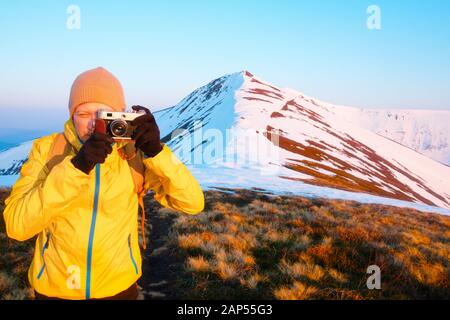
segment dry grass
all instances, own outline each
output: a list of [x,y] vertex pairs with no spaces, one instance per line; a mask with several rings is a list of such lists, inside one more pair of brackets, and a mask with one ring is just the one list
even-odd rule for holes
[[187,262],[188,266],[188,269],[195,272],[204,272],[209,271],[210,267],[209,263],[204,257],[200,256],[201,257],[189,257]]
[[26,242],[21,243],[10,239],[6,236],[6,232],[3,217],[4,201],[9,194],[10,190],[0,188],[0,210],[1,214],[0,221],[0,299],[15,300],[20,299],[30,299],[33,297],[33,293],[28,284],[27,276],[28,268],[31,262],[33,251],[34,253],[34,241],[31,240]]
[[317,293],[318,289],[312,286],[308,287],[304,285],[304,284],[300,282],[294,281],[292,285],[287,286],[283,286],[275,290],[274,294],[276,299],[285,300],[303,300],[312,298]]
[[[450,240],[448,229],[450,218],[436,214],[419,212],[415,210],[379,205],[362,204],[350,201],[271,196],[247,190],[240,190],[233,193],[207,191],[207,209],[199,216],[177,215],[172,230],[172,244],[180,250],[184,259],[196,258],[207,262],[209,270],[200,272],[186,269],[188,277],[179,278],[179,287],[185,290],[185,296],[189,298],[219,299],[224,298],[309,299],[409,299],[450,298],[449,264]],[[382,290],[369,290],[366,285],[368,276],[367,267],[374,264],[381,268]]]
[[[153,276],[153,280],[164,280],[178,298],[197,299],[436,299],[448,299],[450,295],[450,217],[408,209],[379,205],[362,204],[350,201],[313,199],[298,197],[271,196],[248,190],[236,190],[232,192],[206,191],[206,205],[203,214],[192,216],[161,208],[150,195],[146,197],[147,219],[150,238],[161,226],[151,224],[155,216],[170,224],[169,232],[160,235],[163,251],[149,243],[157,254],[150,252],[144,256],[144,269],[155,269],[155,275],[169,267],[177,271],[168,273],[170,278],[158,279]],[[20,243],[5,238],[3,220],[0,224],[0,298],[9,299],[31,298],[26,278],[26,270],[30,262],[33,245],[32,241]],[[381,290],[370,290],[366,288],[367,267],[374,264],[381,268]],[[154,265],[168,257],[172,257],[170,266],[163,264],[159,267],[146,264],[150,256]],[[0,193],[0,210],[8,191]],[[145,287],[148,276],[143,276],[140,285]],[[172,294],[165,292],[165,299],[170,299]]]

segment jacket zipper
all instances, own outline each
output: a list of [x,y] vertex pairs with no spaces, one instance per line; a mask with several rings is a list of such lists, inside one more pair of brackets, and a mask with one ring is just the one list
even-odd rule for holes
[[37,276],[37,279],[40,279],[46,266],[44,259],[44,254],[49,245],[50,237],[51,237],[51,233],[49,231],[47,234],[47,238],[42,250],[41,255],[43,261],[44,261],[42,266]]
[[90,299],[91,295],[91,286],[90,288],[91,280],[92,254],[92,251],[94,236],[96,220],[98,206],[98,202],[100,185],[100,164],[97,164],[95,168],[95,187],[94,200],[92,216],[90,229],[88,245],[87,260],[87,265],[86,288],[86,299]]
[[133,256],[131,244],[131,234],[129,234],[128,239],[128,243],[130,255],[131,260],[135,269],[136,274],[138,274],[138,270],[136,262]]

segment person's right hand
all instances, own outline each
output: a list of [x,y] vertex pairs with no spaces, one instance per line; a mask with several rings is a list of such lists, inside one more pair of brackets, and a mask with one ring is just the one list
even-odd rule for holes
[[112,152],[112,148],[111,144],[115,141],[111,137],[105,134],[98,132],[94,132],[89,138],[83,145],[75,157],[73,157],[71,161],[75,167],[87,174],[94,168],[96,164],[100,163],[104,163],[107,156]]

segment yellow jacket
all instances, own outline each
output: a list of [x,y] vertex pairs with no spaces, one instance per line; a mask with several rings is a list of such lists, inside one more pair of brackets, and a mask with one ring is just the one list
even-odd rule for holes
[[[22,242],[38,234],[33,260],[28,273],[29,282],[37,292],[48,296],[69,299],[86,299],[112,296],[126,289],[141,277],[141,256],[138,241],[138,198],[134,190],[134,183],[127,161],[122,159],[117,152],[122,143],[114,144],[113,151],[102,164],[98,164],[88,175],[74,167],[70,160],[75,154],[74,150],[49,172],[45,165],[47,154],[57,133],[35,140],[28,160],[22,167],[19,178],[13,187],[10,195],[5,201],[4,217],[8,236]],[[204,207],[204,195],[197,181],[183,163],[177,159],[168,146],[164,144],[162,151],[154,157],[144,159],[145,171],[145,189],[153,189],[155,198],[163,207],[168,207],[190,214],[200,213]],[[64,134],[77,152],[82,145],[76,133],[72,120],[65,122]]]

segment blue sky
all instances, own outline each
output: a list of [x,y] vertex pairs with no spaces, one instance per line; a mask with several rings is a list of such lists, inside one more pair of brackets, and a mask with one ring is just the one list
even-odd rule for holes
[[[32,120],[37,127],[44,127],[67,117],[67,102],[71,83],[80,72],[101,65],[116,74],[125,88],[127,105],[140,104],[149,106],[154,110],[173,105],[195,89],[220,76],[246,69],[259,77],[280,87],[290,87],[331,103],[374,108],[411,108],[450,109],[450,1],[403,1],[358,0],[284,1],[246,0],[208,1],[204,0],[154,1],[59,1],[19,1],[3,2],[0,11],[0,111],[12,109],[23,112],[18,124],[20,112],[10,113],[11,120],[6,126],[28,126]],[[366,27],[367,7],[373,4],[381,9],[381,30],[370,30]],[[69,15],[66,10],[72,3],[81,9],[81,30],[70,30],[65,26]]]

